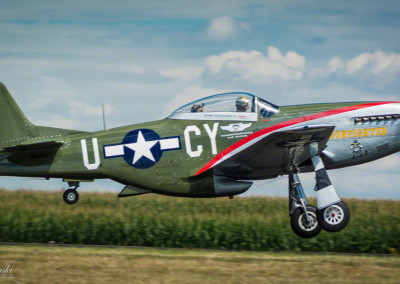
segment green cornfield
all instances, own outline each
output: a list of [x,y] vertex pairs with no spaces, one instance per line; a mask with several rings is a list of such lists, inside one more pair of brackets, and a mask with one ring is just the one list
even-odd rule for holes
[[[340,252],[355,253],[385,253],[400,254],[400,200],[371,200],[345,199],[352,213],[349,225],[340,233],[331,233],[323,232],[314,239],[302,239],[292,232],[288,215],[288,202],[286,198],[261,197],[246,197],[198,199],[168,197],[149,194],[135,197],[119,198],[113,193],[88,193],[80,190],[80,201],[72,206],[64,203],[61,191],[56,192],[20,190],[14,191],[0,190],[0,242],[87,244],[187,248],[197,248],[266,251]],[[316,204],[315,200],[311,199],[311,203]]]

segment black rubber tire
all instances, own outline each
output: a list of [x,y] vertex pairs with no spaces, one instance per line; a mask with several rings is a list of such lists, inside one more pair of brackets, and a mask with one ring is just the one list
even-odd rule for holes
[[311,224],[307,224],[306,221],[307,222],[306,216],[302,207],[297,208],[291,217],[291,226],[293,231],[299,236],[303,238],[312,238],[316,236],[321,232],[321,228],[318,223],[316,214],[317,210],[315,207],[308,205],[306,206],[308,214],[312,219],[313,220]]
[[66,203],[71,205],[76,203],[79,199],[79,195],[77,191],[74,189],[71,188],[64,191],[63,198]]
[[341,201],[340,202],[317,211],[317,218],[321,228],[329,232],[336,232],[340,231],[345,228],[350,220],[350,211],[348,207],[345,202]]

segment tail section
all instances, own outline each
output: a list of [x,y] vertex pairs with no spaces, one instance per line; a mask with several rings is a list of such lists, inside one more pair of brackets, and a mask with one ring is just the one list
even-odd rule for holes
[[60,137],[60,136],[84,133],[81,131],[71,130],[41,126],[35,126],[28,120],[11,95],[4,84],[0,82],[0,148],[4,148],[21,144],[31,143],[33,138],[37,142],[41,142],[39,140],[48,141],[49,136],[55,136]]
[[26,117],[13,98],[3,83],[0,83],[0,147],[2,148],[5,146],[22,143],[21,142],[32,137],[31,132],[33,126]]

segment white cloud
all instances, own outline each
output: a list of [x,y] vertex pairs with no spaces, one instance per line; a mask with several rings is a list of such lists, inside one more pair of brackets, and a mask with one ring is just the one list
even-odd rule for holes
[[368,53],[364,53],[357,56],[351,60],[346,63],[346,70],[347,74],[351,75],[363,69],[369,61],[370,59],[370,54]]
[[263,56],[261,52],[257,51],[251,51],[247,52],[243,51],[230,51],[222,53],[220,55],[216,55],[212,56],[206,58],[206,64],[209,69],[214,73],[216,74],[221,72],[225,64],[226,65],[231,65],[236,63],[234,62],[240,62],[245,63],[254,61],[258,58]]
[[280,79],[284,81],[301,79],[303,75],[305,62],[305,58],[297,53],[292,51],[287,52],[286,55],[282,55],[278,48],[270,46],[267,55],[255,50],[246,52],[247,51],[230,51],[206,58],[206,64],[210,71],[215,74],[226,72],[235,74],[241,78],[257,84],[264,84],[273,79]]
[[231,17],[225,16],[221,17],[219,17],[212,19],[209,25],[207,32],[208,37],[212,40],[218,41],[222,41],[233,38],[236,35],[237,31],[234,20]]
[[383,52],[379,51],[377,51],[372,55],[371,62],[372,64],[371,68],[371,72],[375,74],[379,74],[386,71],[393,72],[399,72],[400,70],[400,53],[395,53],[387,54]]
[[240,23],[236,21],[232,18],[228,16],[222,16],[218,17],[212,19],[209,24],[207,31],[207,36],[209,40],[216,41],[224,41],[229,40],[233,38],[238,35],[242,31],[249,31],[249,26],[244,23]]
[[289,67],[298,68],[296,67],[301,67],[305,64],[305,60],[303,56],[301,56],[294,52],[290,51],[286,53],[286,56],[282,56],[282,55],[278,48],[272,46],[268,48],[268,52],[269,58],[271,61],[280,62]]
[[266,56],[261,52],[256,50],[246,51],[230,51],[224,52],[218,55],[213,55],[205,58],[203,65],[174,68],[160,71],[160,74],[165,77],[189,81],[199,80],[205,72],[210,72],[213,76],[218,75],[227,76],[233,80],[238,78],[256,84],[265,84],[277,79],[285,81],[292,80],[298,80],[302,78],[305,68],[305,58],[292,50],[283,55],[277,47],[269,47]]
[[400,53],[386,53],[378,50],[373,53],[366,52],[357,55],[349,60],[345,60],[337,56],[331,59],[323,66],[318,66],[313,69],[307,71],[308,78],[315,78],[326,79],[332,75],[340,76],[342,78],[347,77],[351,77],[354,83],[355,78],[365,79],[363,85],[367,83],[376,86],[380,83],[384,83],[386,85],[391,82],[396,81],[397,83],[397,77],[400,72]]
[[333,58],[327,62],[328,69],[324,71],[330,74],[334,73],[351,75],[362,74],[360,73],[367,74],[379,75],[385,73],[394,74],[400,72],[400,53],[386,53],[378,50],[373,53],[366,52],[358,55],[348,61],[344,61],[338,57]]
[[328,68],[328,72],[330,73],[334,73],[342,69],[343,69],[344,65],[343,61],[338,57],[335,57],[330,60],[329,60],[327,64]]

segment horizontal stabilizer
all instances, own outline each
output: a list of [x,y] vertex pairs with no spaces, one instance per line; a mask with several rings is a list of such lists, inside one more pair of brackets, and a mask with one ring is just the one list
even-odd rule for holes
[[55,141],[45,141],[47,142],[43,142],[28,144],[22,144],[5,148],[1,151],[11,153],[25,151],[32,151],[48,149],[52,149],[61,147],[64,143]]
[[145,189],[144,189],[130,185],[126,185],[119,194],[118,197],[125,197],[139,195],[143,194],[152,193],[152,191]]
[[8,161],[21,166],[34,166],[47,165],[52,163],[56,154],[58,150],[65,143],[54,141],[48,141],[44,142],[40,142],[29,144],[20,144],[15,146],[7,147],[3,148],[0,152],[0,162],[7,159]]
[[7,153],[2,152],[0,152],[0,161],[7,159],[11,154],[12,153],[8,153],[6,152]]

